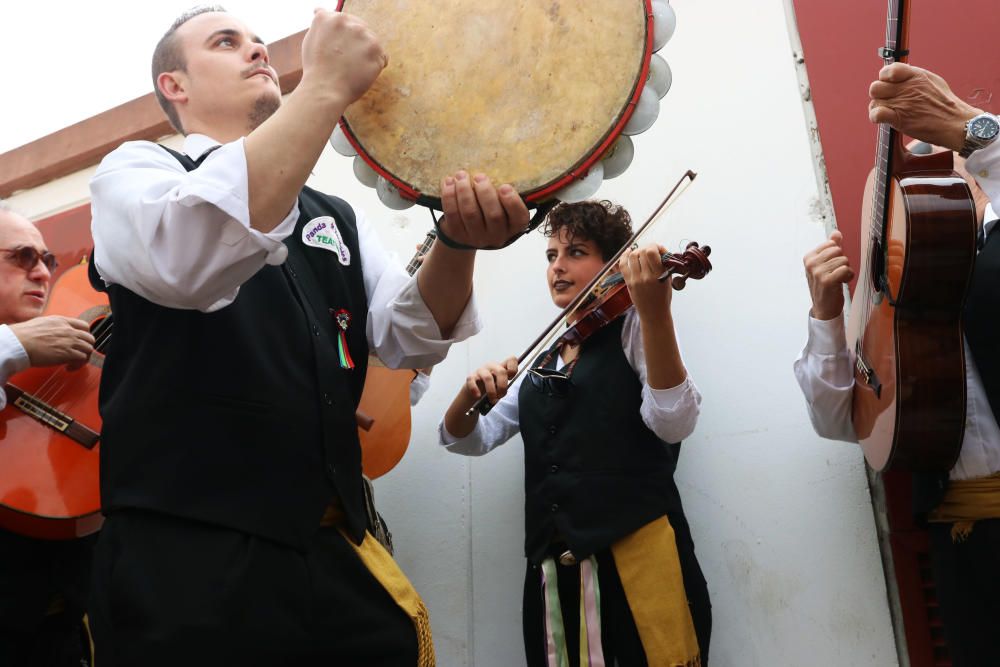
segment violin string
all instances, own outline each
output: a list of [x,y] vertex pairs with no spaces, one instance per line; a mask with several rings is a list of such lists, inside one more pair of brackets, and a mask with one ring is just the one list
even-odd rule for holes
[[579,298],[569,305],[561,320],[564,321],[573,315],[580,308],[586,297],[591,292],[605,280],[612,271],[617,268],[618,261],[627,249],[632,247],[641,235],[658,220],[680,195],[684,193],[693,181],[695,174],[689,170],[678,182],[668,195],[661,203],[653,213],[633,235],[616,253],[605,265],[602,269],[580,293],[585,298]]
[[[557,320],[556,324],[567,321],[579,310],[586,299],[617,266],[618,261],[626,249],[630,248],[645,231],[650,228],[675,201],[683,194],[693,181],[695,174],[689,170],[681,178],[668,195],[633,235],[606,264],[603,268],[567,307],[562,316]],[[523,362],[531,355],[549,347],[554,336],[559,332],[557,326],[553,326],[550,331],[526,351],[518,358],[519,370],[508,382],[513,382],[516,377],[521,374]]]
[[[513,382],[523,371],[523,360],[528,358],[543,339],[550,342],[553,331],[575,313],[589,293],[598,285],[616,264],[621,256],[639,237],[648,228],[683,194],[697,175],[694,171],[687,170],[678,181],[654,211],[625,244],[608,260],[604,266],[564,309],[560,315],[544,330],[519,358],[519,369],[508,381]],[[487,400],[485,394],[464,413],[468,416],[476,412]]]

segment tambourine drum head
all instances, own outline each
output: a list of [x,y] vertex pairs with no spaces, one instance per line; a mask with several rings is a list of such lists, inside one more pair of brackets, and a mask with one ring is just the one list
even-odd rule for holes
[[366,94],[346,111],[347,130],[365,157],[394,180],[430,197],[440,196],[440,178],[461,169],[486,172],[495,183],[510,183],[524,196],[553,184],[587,161],[617,129],[637,88],[645,57],[646,21],[645,1],[545,0],[343,0],[342,11],[362,17],[375,32],[389,56],[389,65]]

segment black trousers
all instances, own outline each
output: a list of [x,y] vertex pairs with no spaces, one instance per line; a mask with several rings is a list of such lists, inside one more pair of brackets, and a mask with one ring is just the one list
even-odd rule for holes
[[409,667],[416,664],[416,634],[411,621],[367,570],[344,537],[335,528],[323,528],[307,553],[237,531],[149,512],[130,510],[109,515],[96,549],[90,614],[95,643],[96,664],[106,667],[208,666],[229,665],[275,667],[287,665]]
[[950,534],[951,524],[929,523],[930,549],[934,579],[953,667],[986,667],[1000,664],[1000,519],[976,521],[973,531],[964,542],[953,542]]
[[[94,538],[54,541],[33,539],[0,530],[0,664],[4,667],[78,667],[89,664],[89,641],[82,623],[90,573],[91,556]],[[53,613],[54,602],[59,610]]]
[[[647,667],[648,663],[611,552],[607,550],[597,553],[602,632],[601,639],[606,664],[610,667],[616,664],[620,667]],[[671,523],[674,527],[684,584],[702,658],[702,667],[707,667],[712,623],[711,606],[706,583],[696,557],[686,521],[673,519]],[[529,562],[525,576],[522,620],[527,667],[547,667],[545,626],[541,568]],[[556,556],[558,587],[568,650],[570,667],[579,667],[579,600],[580,578],[579,565],[564,566],[558,563],[558,554],[552,553]]]

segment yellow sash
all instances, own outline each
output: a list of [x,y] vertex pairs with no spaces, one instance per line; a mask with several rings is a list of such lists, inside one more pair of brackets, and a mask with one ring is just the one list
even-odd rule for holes
[[384,588],[403,611],[410,617],[416,631],[418,647],[418,659],[415,667],[435,667],[435,657],[428,611],[418,594],[390,554],[370,533],[366,533],[361,545],[357,545],[341,530],[342,534],[374,577]]
[[344,530],[345,514],[336,500],[326,508],[320,522],[323,527],[337,526],[346,541],[354,550],[362,562],[373,576],[383,587],[402,610],[410,617],[416,631],[418,647],[418,659],[415,667],[433,667],[436,663],[428,612],[421,598],[386,548],[373,536],[367,530],[361,545],[356,545]]
[[1000,518],[1000,472],[987,477],[967,480],[951,481],[942,502],[928,517],[929,522],[953,523],[951,534],[953,541],[963,541],[971,532],[977,520]]
[[700,667],[701,661],[697,639],[684,586],[674,532],[667,517],[663,516],[651,522],[612,545],[611,550],[620,579],[650,667]]

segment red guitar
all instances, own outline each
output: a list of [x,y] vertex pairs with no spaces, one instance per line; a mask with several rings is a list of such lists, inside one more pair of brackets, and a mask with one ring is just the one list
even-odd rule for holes
[[[856,351],[853,423],[869,464],[876,470],[900,469],[947,472],[958,457],[964,432],[966,381],[961,316],[975,257],[976,216],[974,202],[965,180],[954,171],[951,152],[919,156],[905,151],[900,135],[885,123],[880,127],[876,166],[866,186],[864,210],[869,214],[862,228],[862,264],[852,301],[849,341]],[[889,0],[887,46],[880,52],[886,63],[906,60],[907,0]]]
[[82,264],[68,270],[54,283],[45,314],[76,317],[89,322],[98,344],[87,365],[77,371],[68,371],[65,366],[31,368],[10,378],[5,388],[8,404],[0,414],[0,527],[26,536],[49,539],[70,539],[95,532],[101,525],[99,486],[99,440],[102,423],[98,410],[98,392],[104,356],[101,352],[110,340],[111,318],[106,295],[96,292],[89,284],[86,265]]

